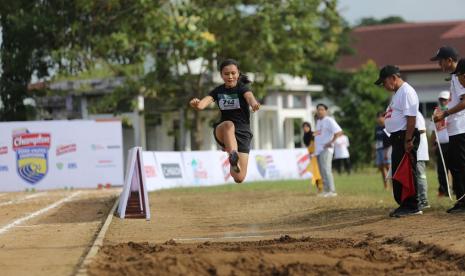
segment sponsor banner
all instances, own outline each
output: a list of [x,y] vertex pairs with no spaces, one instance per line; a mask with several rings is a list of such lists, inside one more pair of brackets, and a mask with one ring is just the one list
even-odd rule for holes
[[74,120],[72,121],[37,121],[0,123],[0,168],[1,181],[0,186],[0,191],[22,191],[33,187],[37,190],[52,189],[60,189],[65,187],[84,188],[95,188],[99,184],[123,185],[123,178],[122,130],[120,121],[103,122]]
[[147,189],[150,190],[155,190],[159,189],[166,188],[166,184],[163,181],[162,174],[161,176],[161,171],[155,159],[155,157],[154,152],[144,151],[142,154],[143,161],[144,165],[144,169],[146,177],[146,181]]
[[215,151],[197,151],[193,152],[182,152],[186,176],[192,186],[201,186],[218,185],[218,184],[232,181],[229,172],[229,162],[226,154]]
[[295,149],[279,149],[275,150],[255,150],[250,152],[249,157],[249,169],[246,181],[278,180],[285,179],[300,179],[298,164],[298,160]]
[[296,150],[295,152],[295,156],[299,174],[299,177],[303,179],[308,179],[312,178],[311,167],[311,160],[310,155],[309,155],[307,150],[300,151]]
[[[183,165],[182,152],[154,152],[154,157],[159,173],[157,178],[161,180],[160,188],[168,188],[186,186],[190,184],[190,179],[186,178],[186,173]],[[147,188],[150,190],[150,186]]]
[[76,144],[70,144],[66,145],[61,145],[57,146],[56,151],[56,155],[58,156],[69,153],[76,152],[77,148]]
[[[202,151],[180,152],[149,152],[145,151],[143,155],[148,190],[154,190],[184,186],[185,187],[189,186],[194,187],[227,184],[234,182],[230,174],[230,167],[227,153],[220,151]],[[309,170],[310,160],[306,149],[280,149],[278,150],[252,150],[249,155],[248,172],[245,182],[258,181],[268,181],[290,179],[307,179],[311,177]]]
[[0,155],[4,155],[8,154],[8,147],[6,146],[0,146]]

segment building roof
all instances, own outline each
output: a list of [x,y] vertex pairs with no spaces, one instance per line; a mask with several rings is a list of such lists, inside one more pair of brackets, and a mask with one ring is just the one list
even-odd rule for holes
[[430,58],[436,54],[438,48],[444,45],[448,45],[457,49],[461,56],[465,56],[465,21],[450,21],[448,22],[412,23],[406,23],[382,25],[370,26],[356,28],[352,31],[351,36],[353,41],[351,45],[356,52],[352,55],[343,56],[336,65],[337,68],[347,70],[355,70],[365,63],[370,59],[374,60],[379,67],[389,64],[398,65],[402,71],[413,71],[440,70],[436,62],[431,62]]

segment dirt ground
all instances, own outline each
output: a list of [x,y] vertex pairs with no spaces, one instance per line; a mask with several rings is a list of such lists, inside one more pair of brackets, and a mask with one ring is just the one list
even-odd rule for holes
[[[63,191],[7,193],[0,194],[0,275],[71,275],[75,273],[79,265],[92,243],[111,207],[119,190],[97,190]],[[69,199],[56,206],[36,215],[33,214],[67,198]]]
[[152,221],[114,219],[105,238],[105,244],[88,270],[90,275],[338,275],[465,275],[465,214],[451,215],[445,213],[445,207],[433,207],[420,216],[401,218],[389,218],[388,214],[393,202],[388,203],[366,196],[340,195],[335,198],[320,198],[311,193],[281,190],[244,190],[195,192],[191,190],[166,190],[150,194]]

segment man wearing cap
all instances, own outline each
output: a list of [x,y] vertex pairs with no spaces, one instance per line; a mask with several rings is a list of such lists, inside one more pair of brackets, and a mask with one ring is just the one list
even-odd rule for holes
[[[406,82],[402,80],[399,68],[392,65],[387,65],[380,70],[379,77],[375,84],[383,86],[387,91],[394,92],[386,112],[385,119],[385,130],[391,134],[390,138],[392,145],[391,162],[392,160],[392,171],[394,175],[406,151],[410,153],[412,161],[410,165],[412,171],[416,174],[416,165],[417,151],[419,143],[419,133],[416,127],[416,118],[420,104],[415,89]],[[422,211],[418,209],[418,202],[416,193],[417,189],[417,181],[414,177],[415,194],[408,197],[402,201],[402,184],[393,178],[393,192],[395,200],[400,206],[389,214],[392,217],[400,217],[404,216],[422,214]]]
[[456,68],[452,74],[456,76],[462,88],[465,88],[465,59],[463,58],[458,61]]
[[[435,122],[436,133],[433,132],[431,138],[432,144],[432,148],[436,155],[437,172],[439,185],[438,190],[438,197],[449,196],[448,191],[447,183],[448,171],[447,163],[443,165],[443,161],[440,154],[439,147],[440,147],[444,159],[444,163],[447,159],[447,155],[449,142],[449,137],[447,131],[447,123],[446,119],[440,120],[442,121]],[[450,91],[441,91],[438,96],[438,105],[435,109],[433,115],[436,115],[438,111],[446,111],[447,107],[450,97]],[[446,170],[443,168],[446,167]]]
[[435,122],[441,121],[447,117],[447,130],[449,137],[449,148],[454,150],[448,150],[447,163],[452,175],[454,191],[456,195],[457,201],[453,207],[447,210],[448,213],[461,213],[465,212],[465,127],[465,89],[460,82],[458,77],[461,71],[458,65],[458,53],[454,48],[447,46],[442,46],[437,52],[436,56],[432,57],[430,61],[437,61],[443,72],[451,73],[450,100],[448,106],[448,110],[436,112],[433,118]]

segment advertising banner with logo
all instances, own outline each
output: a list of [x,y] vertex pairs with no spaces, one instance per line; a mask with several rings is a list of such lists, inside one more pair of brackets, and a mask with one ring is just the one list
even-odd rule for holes
[[0,123],[0,191],[19,191],[33,188],[37,190],[48,189],[55,189],[67,187],[80,188],[95,188],[98,184],[123,185],[122,127],[120,121],[107,121],[103,122],[91,121],[75,121],[37,121]]
[[143,157],[144,169],[146,177],[146,181],[147,189],[150,190],[156,190],[156,188],[153,188],[158,184],[159,186],[158,190],[159,189],[166,188],[162,185],[167,185],[162,181],[163,179],[158,165],[156,162],[154,152],[148,151],[143,151],[142,155]]
[[151,183],[155,183],[157,189],[158,187],[163,188],[171,188],[176,187],[187,186],[191,184],[190,181],[192,180],[187,178],[182,158],[182,152],[153,152],[156,168],[157,177],[148,183],[148,189],[150,190],[154,189]]
[[272,180],[289,179],[296,179],[300,178],[296,158],[296,154],[295,150],[283,149],[278,149],[276,150],[255,150],[250,152],[249,158],[248,175],[246,179],[248,181]]
[[230,168],[227,154],[222,152],[214,151],[196,151],[194,152],[183,152],[182,154],[187,178],[190,179],[192,186],[200,186],[217,185],[220,183],[228,183],[233,182],[228,169]]
[[[155,190],[176,187],[220,185],[225,184],[234,183],[230,173],[230,167],[227,153],[220,151],[192,151],[190,152],[144,152],[143,154],[148,190]],[[248,170],[246,182],[255,181],[266,181],[290,179],[307,179],[311,177],[309,170],[310,160],[306,149],[280,149],[278,150],[252,150],[249,155]]]

